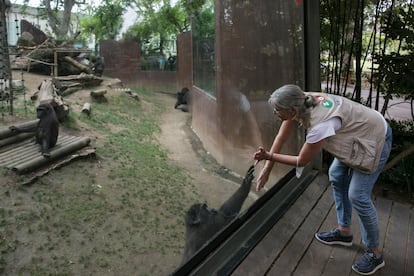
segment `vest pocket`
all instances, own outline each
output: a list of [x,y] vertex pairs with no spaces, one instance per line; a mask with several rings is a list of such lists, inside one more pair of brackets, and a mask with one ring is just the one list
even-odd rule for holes
[[375,164],[375,156],[376,158],[375,150],[376,142],[366,139],[359,138],[357,137],[353,137],[351,153],[350,160],[351,166],[363,172],[373,172]]

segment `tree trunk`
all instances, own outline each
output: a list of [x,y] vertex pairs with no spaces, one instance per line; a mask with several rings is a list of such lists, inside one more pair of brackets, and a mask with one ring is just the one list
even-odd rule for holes
[[54,108],[59,121],[63,121],[67,116],[69,112],[69,110],[68,106],[64,104],[62,98],[58,96],[54,89],[53,82],[50,80],[44,80],[40,85],[38,95],[38,105],[45,103],[47,103],[51,104]]
[[69,56],[65,56],[63,59],[67,62],[71,64],[81,71],[86,73],[89,74],[93,74],[93,72],[91,68],[82,64],[81,63],[76,61],[76,60]]

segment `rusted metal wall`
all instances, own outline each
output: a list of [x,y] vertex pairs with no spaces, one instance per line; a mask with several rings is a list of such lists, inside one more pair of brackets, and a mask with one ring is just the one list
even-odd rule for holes
[[[303,5],[297,5],[295,1],[264,1],[260,0],[246,1],[230,0],[232,1],[216,1],[215,13],[216,14],[216,97],[212,97],[195,87],[192,88],[193,96],[192,122],[193,128],[203,142],[206,149],[223,165],[242,175],[252,162],[252,155],[260,144],[269,149],[280,125],[267,103],[268,98],[273,91],[284,84],[293,83],[304,87],[305,78],[303,10]],[[301,130],[296,132],[285,147],[285,152],[296,154],[303,141],[303,134]],[[273,172],[272,179],[277,179],[292,167],[277,165]]]
[[178,62],[177,71],[177,84],[180,89],[184,87],[191,89],[192,83],[192,46],[191,32],[186,32],[180,34],[177,39],[177,51],[178,55],[177,64]]
[[125,41],[105,40],[100,42],[100,55],[104,57],[105,67],[103,75],[114,78],[118,78],[125,83],[133,85],[168,86],[176,88],[177,83],[176,72],[174,71],[140,71],[140,58],[139,43],[132,41]]

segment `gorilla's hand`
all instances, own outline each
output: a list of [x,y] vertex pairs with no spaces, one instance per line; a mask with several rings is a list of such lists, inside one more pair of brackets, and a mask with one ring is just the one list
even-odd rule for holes
[[248,170],[246,173],[245,178],[244,176],[243,184],[247,184],[248,183],[250,185],[254,177],[254,165],[252,165]]

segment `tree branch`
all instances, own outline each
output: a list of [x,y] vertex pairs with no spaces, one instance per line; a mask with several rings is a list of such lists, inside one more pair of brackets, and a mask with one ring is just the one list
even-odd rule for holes
[[383,173],[393,167],[403,159],[408,156],[414,153],[414,145],[413,143],[410,147],[400,153],[384,166],[382,173]]

